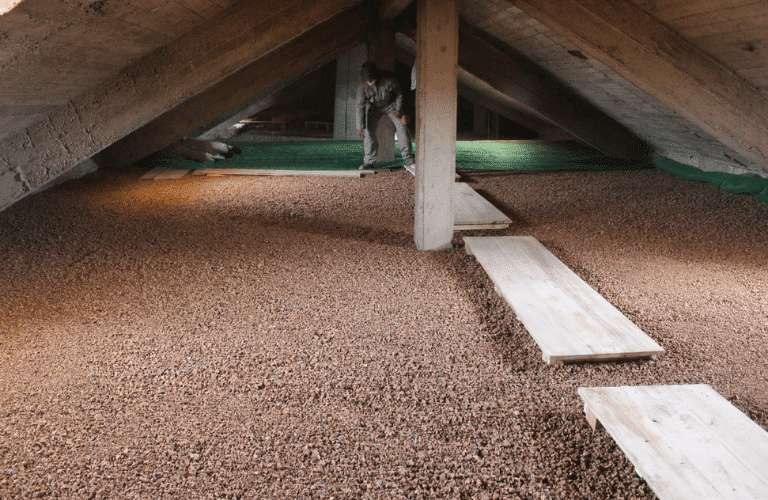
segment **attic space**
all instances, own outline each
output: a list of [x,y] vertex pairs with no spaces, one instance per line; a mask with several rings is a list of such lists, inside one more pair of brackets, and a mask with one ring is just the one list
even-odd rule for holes
[[752,0],[140,0],[0,0],[0,394],[0,498],[425,499],[658,499],[764,497],[768,442],[768,62],[768,4]]

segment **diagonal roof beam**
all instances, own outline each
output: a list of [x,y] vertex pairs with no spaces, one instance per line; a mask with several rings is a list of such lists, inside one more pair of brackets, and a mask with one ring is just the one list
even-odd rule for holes
[[271,102],[270,95],[311,71],[331,61],[350,48],[364,41],[369,30],[370,9],[362,4],[316,27],[287,45],[256,61],[163,114],[113,145],[98,155],[98,164],[114,167],[126,166],[170,144],[180,137],[189,134],[197,136],[212,128],[222,129],[269,106]]
[[[553,123],[509,96],[498,90],[459,66],[457,74],[460,96],[477,103],[515,122],[539,133],[542,140],[574,140],[573,136]],[[398,58],[407,64],[413,66],[415,59],[416,45],[413,39],[402,33],[398,33],[395,38],[399,49]]]
[[323,22],[359,4],[362,0],[260,0],[238,2],[177,39],[143,57],[111,79],[96,86],[17,134],[0,141],[0,166],[5,178],[14,181],[0,192],[0,209],[28,194],[50,180],[168,110],[256,60],[265,56]]
[[641,159],[646,157],[650,151],[648,146],[622,125],[595,107],[589,102],[543,71],[530,61],[522,57],[503,52],[478,35],[471,27],[465,25],[460,28],[459,53],[459,64],[461,68],[565,130],[581,141],[610,156],[625,159]]
[[715,138],[764,170],[768,171],[768,98],[723,65],[684,39],[671,29],[644,12],[632,2],[621,0],[503,0],[508,4],[513,4],[571,42],[668,107],[709,133]]

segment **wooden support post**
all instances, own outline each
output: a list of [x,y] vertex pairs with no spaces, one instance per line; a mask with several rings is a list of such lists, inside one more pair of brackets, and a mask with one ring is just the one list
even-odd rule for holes
[[418,0],[418,49],[417,125],[419,130],[416,159],[415,202],[415,226],[414,237],[417,248],[421,250],[434,250],[450,248],[453,234],[453,208],[452,203],[455,166],[458,50],[458,0]]

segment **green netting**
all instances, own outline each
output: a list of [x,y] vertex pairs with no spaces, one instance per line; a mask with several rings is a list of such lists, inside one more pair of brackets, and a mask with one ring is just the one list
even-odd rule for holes
[[[456,146],[456,169],[494,170],[621,170],[651,167],[647,162],[634,162],[618,160],[604,155],[596,150],[570,142],[516,141],[457,141]],[[265,142],[237,142],[243,153],[232,158],[211,163],[201,163],[185,159],[169,152],[160,152],[149,159],[148,166],[155,167],[190,169],[217,168],[237,169],[340,170],[355,170],[363,161],[363,141],[287,141]],[[382,168],[402,166],[400,158],[400,147],[395,145],[396,160],[377,164]]]
[[517,141],[459,141],[456,145],[456,169],[494,170],[625,170],[651,167],[648,162],[621,160],[607,156],[594,149],[571,142]]
[[708,183],[734,194],[747,194],[752,195],[761,202],[768,203],[768,179],[756,174],[734,174],[722,172],[704,171],[695,167],[680,163],[665,157],[658,156],[653,159],[653,163],[656,167],[673,175],[691,180]]

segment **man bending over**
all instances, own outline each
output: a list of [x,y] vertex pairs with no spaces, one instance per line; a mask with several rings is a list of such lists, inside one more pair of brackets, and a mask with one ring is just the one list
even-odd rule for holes
[[361,69],[361,81],[357,91],[357,124],[358,134],[364,141],[365,152],[364,163],[359,169],[369,169],[376,166],[378,151],[378,143],[376,139],[376,129],[382,114],[386,114],[395,126],[398,141],[406,168],[412,169],[415,164],[410,134],[406,125],[410,122],[410,118],[402,113],[402,107],[403,95],[401,87],[391,72],[379,70],[373,61],[364,62]]

